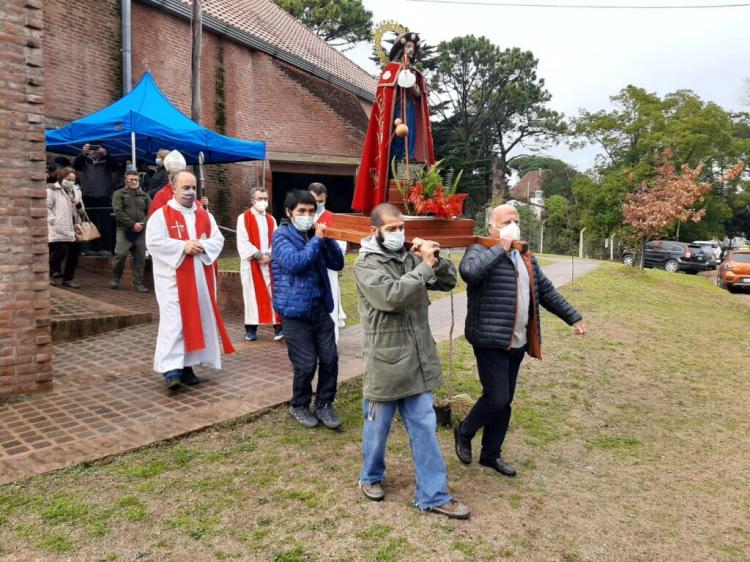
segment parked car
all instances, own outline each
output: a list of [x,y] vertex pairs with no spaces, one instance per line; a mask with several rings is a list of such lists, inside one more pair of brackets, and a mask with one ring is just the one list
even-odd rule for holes
[[721,262],[721,257],[722,251],[718,242],[712,241],[694,241],[693,244],[701,246],[706,256],[708,269],[716,269]]
[[[644,258],[644,267],[659,267],[671,272],[682,271],[693,274],[708,269],[707,260],[701,247],[690,243],[664,240],[654,240],[646,243]],[[625,250],[622,255],[622,261],[627,265],[638,265],[640,257],[638,250]]]
[[720,287],[728,289],[730,292],[738,288],[750,288],[750,250],[736,250],[728,252],[723,263],[719,268],[717,274],[717,283]]

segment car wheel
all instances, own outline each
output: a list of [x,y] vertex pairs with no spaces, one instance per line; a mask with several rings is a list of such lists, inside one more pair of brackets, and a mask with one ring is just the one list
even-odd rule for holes
[[665,270],[672,273],[675,273],[679,271],[679,263],[675,260],[668,260],[665,264]]
[[622,257],[623,264],[624,264],[628,266],[634,266],[634,261],[635,263],[634,256],[632,255],[626,255]]

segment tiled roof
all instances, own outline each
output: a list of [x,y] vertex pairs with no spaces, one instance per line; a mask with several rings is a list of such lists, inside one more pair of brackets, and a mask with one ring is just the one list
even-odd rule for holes
[[527,194],[533,197],[534,191],[543,189],[544,181],[544,171],[533,170],[526,173],[510,190],[510,197],[513,199],[524,202],[528,202]]
[[[338,85],[371,102],[374,98],[377,80],[363,69],[316,35],[303,24],[270,0],[203,0],[204,28],[229,37],[262,51]],[[148,4],[154,5],[190,18],[193,3],[189,0],[141,0]]]

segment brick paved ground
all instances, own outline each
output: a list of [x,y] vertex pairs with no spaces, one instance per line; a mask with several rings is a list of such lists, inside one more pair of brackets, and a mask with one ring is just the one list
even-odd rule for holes
[[[224,357],[222,371],[197,370],[204,383],[172,394],[165,390],[161,377],[151,370],[157,323],[143,324],[54,345],[54,386],[51,392],[0,405],[0,482],[8,482],[85,461],[120,453],[261,410],[287,401],[291,394],[291,370],[284,343],[273,342],[270,329],[260,328],[258,343],[245,342],[240,311],[224,317],[238,353]],[[155,312],[153,296],[106,289],[106,277],[89,274],[81,276],[82,294],[112,303],[115,294],[118,306]],[[361,328],[352,327],[343,330],[340,342],[340,381],[360,375],[361,367]],[[447,339],[450,322],[450,299],[442,299],[431,306],[429,318],[437,341]],[[544,268],[556,286],[570,280],[570,263],[559,263]],[[455,296],[455,338],[463,333],[465,298],[464,294]],[[596,268],[596,263],[578,261],[576,276]]]

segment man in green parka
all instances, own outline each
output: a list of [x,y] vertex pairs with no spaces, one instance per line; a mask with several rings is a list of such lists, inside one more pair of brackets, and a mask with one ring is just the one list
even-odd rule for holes
[[457,283],[457,272],[452,262],[438,256],[439,245],[434,242],[414,238],[411,253],[404,248],[405,237],[403,216],[395,206],[385,203],[375,207],[371,213],[370,236],[362,240],[360,252],[354,267],[364,339],[364,361],[363,392],[364,398],[363,465],[360,475],[360,488],[367,499],[379,501],[385,498],[382,482],[384,477],[386,443],[393,417],[398,408],[409,436],[416,475],[416,495],[414,505],[420,509],[445,515],[450,518],[465,519],[470,516],[469,508],[453,499],[447,492],[447,471],[436,437],[436,419],[433,407],[433,391],[443,383],[441,364],[428,322],[428,290],[450,291]]

